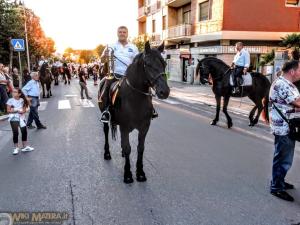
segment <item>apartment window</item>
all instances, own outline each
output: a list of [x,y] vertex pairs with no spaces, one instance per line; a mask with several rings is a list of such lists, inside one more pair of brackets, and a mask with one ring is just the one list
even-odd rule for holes
[[298,0],[287,0],[285,1],[286,5],[286,6],[291,7],[295,7],[300,6],[300,1]]
[[162,19],[162,29],[165,30],[166,30],[166,16],[163,16]]
[[183,15],[183,23],[186,24],[191,24],[191,11],[186,11],[188,12],[184,12]]
[[155,33],[156,31],[156,21],[154,20],[152,20],[152,33]]
[[209,20],[209,1],[206,1],[199,4],[199,21],[204,21]]

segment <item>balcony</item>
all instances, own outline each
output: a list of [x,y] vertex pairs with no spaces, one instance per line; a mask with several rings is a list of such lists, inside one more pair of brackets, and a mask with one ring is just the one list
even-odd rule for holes
[[142,22],[146,21],[147,14],[147,10],[145,6],[141,7],[138,9],[138,21]]
[[221,31],[222,29],[222,20],[207,20],[209,21],[205,21],[198,23],[195,27],[195,35],[211,33]]
[[161,9],[161,1],[157,1],[157,2],[147,7],[151,8],[150,9],[150,13],[152,14],[155,14],[157,12]]
[[174,26],[169,28],[167,32],[167,40],[172,41],[178,41],[190,40],[191,32],[192,25],[190,24],[182,24],[180,25]]
[[168,2],[167,1],[168,6],[178,8],[176,7],[180,7],[187,4],[191,2],[191,0],[167,0]]

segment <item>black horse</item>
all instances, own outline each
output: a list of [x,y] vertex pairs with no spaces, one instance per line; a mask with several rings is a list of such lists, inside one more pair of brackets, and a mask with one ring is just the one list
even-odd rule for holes
[[51,84],[53,79],[52,80],[52,75],[48,67],[48,63],[43,63],[43,65],[41,67],[39,72],[41,85],[42,87],[43,94],[43,98],[45,98],[45,85],[46,87],[47,93],[47,97],[48,99],[51,95],[52,96],[51,88]]
[[[165,70],[166,64],[161,55],[165,45],[162,45],[156,49],[151,49],[149,42],[146,42],[144,52],[137,55],[130,66],[127,68],[126,75],[123,79],[120,86],[119,93],[114,106],[111,111],[112,117],[111,121],[112,135],[114,140],[116,136],[117,125],[119,125],[121,136],[122,157],[125,157],[124,178],[124,183],[132,183],[133,181],[130,165],[130,158],[131,148],[129,138],[129,134],[135,129],[139,130],[137,151],[138,153],[136,165],[136,175],[137,181],[142,182],[146,181],[146,177],[143,168],[143,156],[145,139],[150,126],[153,111],[152,98],[150,91],[150,86],[154,89],[159,99],[166,99],[169,95],[170,91],[165,76]],[[109,125],[104,123],[105,142],[104,151],[104,160],[110,160],[111,158],[109,147],[108,137],[109,131]],[[103,112],[103,108],[99,102],[99,109]],[[103,91],[100,85],[99,94]]]
[[51,68],[51,72],[54,78],[54,85],[59,85],[59,68],[58,67],[53,65]]
[[[217,105],[216,110],[216,115],[214,119],[211,123],[211,125],[216,125],[219,120],[219,116],[221,105],[221,98],[223,97],[224,101],[223,106],[223,111],[225,115],[227,120],[228,128],[231,128],[233,125],[232,120],[227,111],[227,109],[230,97],[243,97],[247,96],[254,102],[255,106],[251,111],[249,115],[249,119],[250,121],[249,126],[253,126],[258,123],[261,112],[263,111],[263,116],[266,121],[268,121],[268,114],[269,90],[271,85],[268,79],[264,75],[255,72],[251,73],[252,79],[252,86],[241,87],[241,94],[232,94],[232,88],[229,83],[232,69],[221,60],[214,57],[208,57],[198,61],[196,69],[196,74],[198,75],[200,71],[200,82],[203,84],[208,83],[211,75],[212,83],[212,90],[215,95]],[[257,113],[255,117],[255,114],[257,109]]]

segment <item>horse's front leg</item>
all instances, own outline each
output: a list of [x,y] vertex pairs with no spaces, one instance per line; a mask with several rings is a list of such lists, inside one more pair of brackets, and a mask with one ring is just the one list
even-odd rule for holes
[[258,102],[257,100],[256,105],[258,109],[257,114],[253,121],[253,126],[257,124],[259,120],[260,115],[263,110],[263,107],[262,100],[259,101]]
[[105,136],[104,154],[104,159],[107,160],[111,160],[111,156],[109,148],[109,125],[108,123],[104,123],[104,128],[103,128]]
[[224,100],[223,111],[226,117],[227,121],[228,128],[231,128],[233,125],[232,120],[227,111],[228,106],[230,97],[229,95],[228,95],[224,97]]
[[133,182],[132,173],[131,174],[130,158],[131,148],[129,140],[129,131],[124,129],[123,130],[121,126],[121,143],[122,151],[125,157],[124,175],[124,183],[128,184]]
[[221,105],[221,96],[216,94],[215,96],[216,102],[216,112],[215,119],[213,121],[212,120],[210,124],[213,125],[217,125],[218,120],[219,122],[219,117]]
[[138,182],[145,182],[147,179],[143,169],[143,156],[144,150],[145,140],[149,127],[148,125],[147,127],[142,130],[139,131],[138,140],[138,145],[137,150],[138,152],[136,166],[136,178]]

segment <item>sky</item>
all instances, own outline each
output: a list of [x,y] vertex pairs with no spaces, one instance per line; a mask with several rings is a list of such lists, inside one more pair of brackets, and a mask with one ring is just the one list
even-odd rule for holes
[[133,37],[137,36],[137,0],[24,0],[26,6],[32,9],[41,19],[41,24],[47,36],[53,38],[56,43],[57,51],[61,53],[68,47],[72,47],[74,49],[94,49],[99,44],[109,44],[115,42],[117,39],[117,28],[122,25],[129,27],[129,37]]

